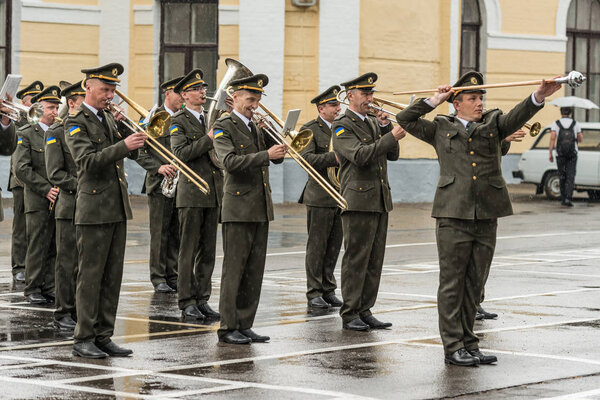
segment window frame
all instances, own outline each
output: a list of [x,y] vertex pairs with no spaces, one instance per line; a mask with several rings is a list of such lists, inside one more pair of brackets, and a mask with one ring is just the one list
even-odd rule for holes
[[[462,76],[466,72],[470,70],[480,71],[481,63],[481,29],[483,24],[482,21],[481,7],[478,0],[473,0],[477,7],[478,21],[477,23],[471,22],[464,22],[464,14],[461,9],[461,46],[459,52],[459,76]],[[471,68],[465,69],[463,55],[464,34],[466,31],[475,32],[476,36],[475,45],[475,66]]]
[[[6,40],[5,45],[0,45],[0,49],[5,49],[5,57],[4,61],[6,74],[7,75],[11,73],[11,54],[12,32],[12,0],[5,0],[6,8],[6,19],[5,36]],[[6,77],[0,77],[0,79],[4,79]]]

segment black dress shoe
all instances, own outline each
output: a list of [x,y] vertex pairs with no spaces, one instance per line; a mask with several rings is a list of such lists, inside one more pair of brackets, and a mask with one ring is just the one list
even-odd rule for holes
[[42,295],[39,293],[33,293],[26,296],[27,301],[32,304],[46,304],[47,302],[46,298]]
[[339,298],[334,295],[336,294],[330,294],[322,297],[324,301],[328,303],[331,307],[340,307],[344,304],[343,303]]
[[496,362],[497,362],[497,357],[492,355],[485,355],[478,349],[474,350],[468,350],[468,353],[472,356],[478,358],[480,364],[490,364]]
[[72,354],[76,356],[87,358],[96,359],[105,358],[109,355],[98,348],[94,343],[90,341],[75,343],[73,346]]
[[54,321],[55,326],[60,329],[63,330],[74,330],[76,325],[76,322],[70,317],[72,316],[66,316]]
[[462,348],[449,355],[445,355],[445,363],[450,364],[461,366],[477,366],[480,361],[477,357],[472,356],[465,348]]
[[209,306],[208,303],[204,303],[204,304],[197,306],[201,313],[206,317],[212,319],[220,319],[220,314]]
[[253,341],[251,342],[266,342],[270,340],[270,337],[268,336],[256,334],[252,329],[246,329],[244,330],[240,330],[239,332]]
[[308,301],[308,306],[312,308],[325,309],[329,308],[330,306],[323,298],[319,296],[312,299]]
[[[476,319],[480,320],[481,319],[494,319],[498,317],[498,314],[494,313],[490,313],[486,311],[480,306],[477,308],[477,312]],[[481,315],[482,317],[478,316]]]
[[170,288],[171,286],[171,290],[172,288],[174,292],[177,292],[178,288],[177,283],[177,281],[173,281],[175,282],[169,282],[167,283]]
[[182,317],[185,319],[203,319],[204,317],[203,313],[199,310],[197,306],[193,305],[192,305],[185,307],[185,308],[182,312]]
[[238,345],[245,344],[250,344],[252,340],[248,337],[244,335],[237,330],[233,330],[235,331],[230,331],[225,334],[221,337],[219,338],[219,342]]
[[20,283],[25,283],[25,273],[22,271],[20,271],[16,273],[13,278],[15,282]]
[[343,323],[343,329],[358,331],[365,331],[369,329],[369,325],[364,322],[359,318],[357,318],[347,323]]
[[103,345],[97,345],[98,349],[106,353],[110,356],[115,357],[125,357],[130,355],[134,352],[130,349],[127,349],[119,346],[110,340],[109,342]]
[[53,290],[52,292],[44,294],[41,295],[46,299],[47,304],[48,303],[55,303],[56,294]]
[[175,292],[167,283],[163,282],[162,282],[155,286],[155,292],[158,293],[171,293]]
[[388,322],[384,322],[380,321],[373,316],[374,315],[370,315],[361,318],[362,321],[367,324],[370,328],[375,329],[384,329],[388,328],[392,326],[392,323]]

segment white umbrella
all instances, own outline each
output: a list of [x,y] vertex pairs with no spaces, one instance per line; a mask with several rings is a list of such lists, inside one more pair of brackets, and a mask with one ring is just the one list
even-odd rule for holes
[[560,107],[574,107],[588,109],[596,109],[600,108],[600,107],[593,102],[591,100],[575,96],[568,96],[564,97],[561,97],[553,100],[548,103]]

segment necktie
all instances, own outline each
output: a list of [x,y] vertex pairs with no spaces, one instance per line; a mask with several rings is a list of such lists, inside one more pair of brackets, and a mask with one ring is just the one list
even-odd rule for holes
[[104,110],[98,110],[97,115],[101,118],[101,122],[104,127],[106,130],[107,136],[110,136],[110,131],[107,120],[106,115]]
[[254,141],[254,143],[258,148],[258,134],[255,125],[251,120],[248,125]]
[[468,132],[470,132],[470,130],[472,127],[474,123],[473,121],[469,121],[466,126],[467,133]]

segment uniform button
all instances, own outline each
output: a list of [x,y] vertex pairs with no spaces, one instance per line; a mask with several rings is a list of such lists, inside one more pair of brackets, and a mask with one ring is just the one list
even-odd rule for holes
[[264,187],[268,186],[266,184],[266,183],[263,183]]
[[98,139],[98,142],[101,142],[101,139]]
[[380,179],[383,184],[384,180],[382,179]]
[[475,180],[478,178],[475,176],[473,176],[472,179]]
[[367,139],[365,138],[363,138],[363,141],[367,141]]
[[215,174],[215,172],[216,171],[212,170],[212,174]]
[[196,136],[193,136],[193,139],[196,139]]
[[96,190],[94,189],[93,188],[92,193],[96,193]]
[[122,180],[123,179],[119,178],[119,181],[122,182]]
[[493,137],[493,133],[490,133],[489,136],[492,137]]
[[237,190],[236,195],[239,195],[241,193],[238,191]]
[[472,162],[472,166],[475,167],[478,165],[474,162],[473,164]]
[[242,144],[239,146],[242,148],[245,146]]
[[118,164],[116,167],[118,170],[120,168]]
[[475,154],[474,151],[469,151],[471,152],[468,154],[473,155]]
[[358,187],[360,188],[358,189],[362,191],[364,189],[362,187]]
[[472,138],[470,138],[469,137],[468,142],[472,142]]
[[450,133],[447,133],[447,137],[451,136],[450,135]]

